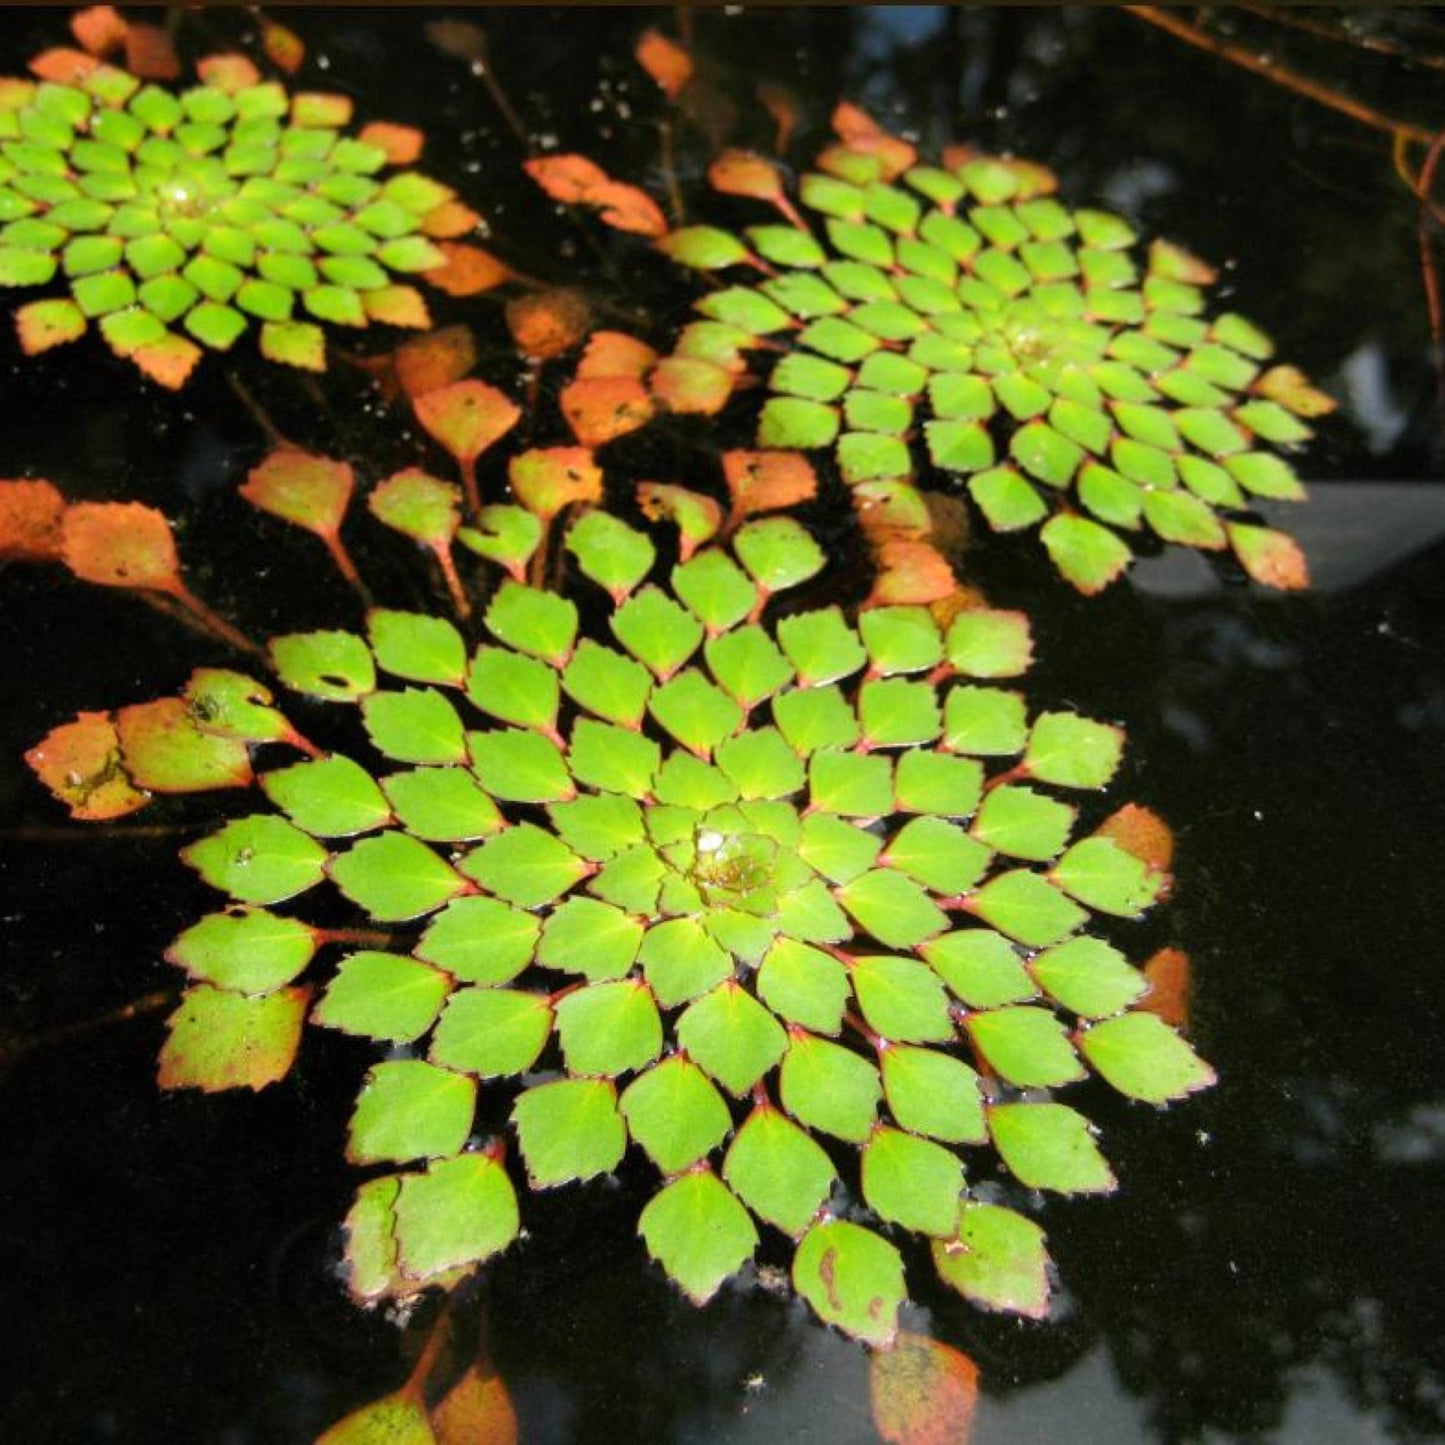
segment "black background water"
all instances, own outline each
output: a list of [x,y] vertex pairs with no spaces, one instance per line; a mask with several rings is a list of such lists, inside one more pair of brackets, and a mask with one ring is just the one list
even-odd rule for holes
[[[983,1317],[916,1274],[910,1323],[970,1353],[984,1370],[980,1442],[1445,1438],[1444,1055],[1441,1028],[1445,778],[1445,522],[1414,214],[1380,137],[1107,11],[941,11],[901,9],[700,13],[694,43],[718,89],[739,101],[739,139],[767,139],[749,90],[758,79],[789,86],[800,104],[799,157],[817,147],[833,100],[850,96],[927,139],[1012,147],[1058,168],[1072,201],[1104,201],[1229,266],[1230,299],[1347,402],[1304,468],[1319,484],[1303,525],[1321,588],[1307,598],[1271,598],[1161,557],[1093,604],[1068,594],[1021,545],[968,556],[998,602],[1029,606],[1041,644],[1034,694],[1128,724],[1132,759],[1120,790],[1161,810],[1179,830],[1178,895],[1156,930],[1195,958],[1197,1040],[1223,1079],[1213,1093],[1163,1114],[1088,1097],[1124,1187],[1113,1200],[1052,1204],[1044,1217],[1064,1281],[1055,1319],[1039,1326]],[[28,1056],[0,1078],[0,1265],[9,1327],[0,1360],[0,1439],[46,1441],[301,1442],[406,1374],[393,1327],[348,1305],[334,1276],[338,1220],[353,1184],[340,1143],[367,1049],[317,1038],[288,1082],[257,1097],[159,1096],[152,1082],[159,1021],[121,1024]],[[732,1290],[698,1313],[648,1267],[632,1229],[647,1182],[641,1173],[527,1204],[530,1236],[488,1272],[490,1344],[532,1441],[871,1441],[864,1356],[761,1288]],[[17,762],[22,749],[71,712],[155,696],[221,653],[132,601],[14,565],[0,572],[1,1020],[26,1033],[89,1017],[173,982],[161,950],[211,900],[174,859],[177,838],[15,836],[64,822]],[[255,632],[348,620],[349,601],[304,538],[263,523],[229,496],[263,445],[213,368],[180,401],[145,392],[96,345],[28,364],[0,339],[0,476],[49,475],[72,496],[138,495],[176,517],[195,587]],[[522,152],[467,65],[427,41],[428,11],[288,11],[311,51],[305,83],[352,91],[362,111],[426,128],[429,170],[462,188],[488,219],[496,248],[524,270],[606,294],[657,340],[685,304],[687,289],[621,239],[568,230],[516,168]],[[638,32],[671,12],[454,11],[487,29],[495,70],[532,131],[655,187],[664,104],[629,56]],[[400,413],[369,408],[353,375],[329,377],[319,400],[255,367],[247,373],[286,427],[380,476],[415,452]],[[1376,103],[1428,116],[1428,72],[1297,44],[1285,57],[1336,72]],[[695,430],[625,447],[613,472],[706,469]],[[413,557],[372,539],[365,565],[391,603],[421,603],[428,579]],[[58,11],[0,11],[4,70],[62,35]],[[479,330],[491,380],[518,377],[495,304],[448,307]],[[237,35],[245,22],[224,12],[187,20],[187,43]],[[707,147],[684,127],[677,153],[690,198]],[[1389,23],[1423,45],[1437,20],[1416,11]],[[161,822],[214,817],[206,801],[158,814]]]

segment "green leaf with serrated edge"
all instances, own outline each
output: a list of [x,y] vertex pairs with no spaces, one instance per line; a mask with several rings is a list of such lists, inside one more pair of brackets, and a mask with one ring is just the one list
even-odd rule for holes
[[1119,576],[1132,561],[1132,554],[1126,543],[1109,530],[1086,518],[1068,514],[1057,514],[1044,525],[1040,535],[1057,570],[1079,590],[1088,595],[1096,594]]
[[415,951],[417,956],[442,968],[460,982],[489,985],[506,983],[516,976],[531,962],[536,949],[540,923],[534,916],[493,898],[469,897],[456,900],[431,919]]
[[1038,875],[1023,869],[996,875],[970,898],[968,907],[988,924],[1028,947],[1042,947],[1056,943],[1088,921],[1086,912]]
[[466,738],[460,715],[443,694],[432,688],[407,688],[402,690],[370,693],[361,700],[363,721],[371,741],[386,756],[401,762],[417,764],[453,764],[465,762],[467,758]]
[[868,656],[857,635],[846,623],[839,608],[831,607],[824,610],[796,614],[780,621],[776,630],[777,639],[784,654],[797,670],[799,683],[804,687],[814,687],[847,677],[860,670],[868,662]]
[[1103,466],[1088,462],[1080,473],[1079,496],[1084,507],[1101,521],[1116,527],[1138,530],[1145,494],[1138,484]]
[[547,995],[488,986],[461,989],[451,996],[432,1037],[429,1053],[432,1062],[483,1078],[502,1077],[525,1073],[535,1064],[553,1029],[553,1011]]
[[824,555],[814,540],[797,522],[785,517],[772,517],[746,523],[733,536],[733,547],[743,566],[758,585],[768,593],[773,593],[798,585],[817,574],[825,564]]
[[264,793],[302,829],[319,837],[346,837],[380,827],[391,821],[391,809],[379,786],[357,763],[338,754],[323,759],[297,764],[265,774],[260,781]]
[[759,446],[768,448],[806,450],[818,449],[831,445],[837,437],[841,424],[836,407],[797,396],[776,396],[766,402],[760,412],[756,439]]
[[822,812],[811,814],[803,820],[798,847],[799,857],[833,883],[845,883],[871,869],[881,850],[883,842],[869,831]]
[[564,665],[571,653],[577,631],[578,619],[575,605],[568,599],[506,580],[493,597],[484,618],[488,630],[501,642],[518,651],[538,657],[559,667]]
[[918,749],[904,752],[898,759],[895,772],[895,791],[899,811],[966,817],[972,814],[977,806],[983,783],[982,767],[976,761]]
[[874,869],[862,875],[837,889],[837,900],[854,919],[862,930],[886,946],[894,948],[910,947],[938,934],[948,927],[948,919],[919,884],[905,876],[887,869]]
[[988,1137],[978,1075],[969,1066],[948,1054],[915,1046],[891,1043],[879,1053],[885,1099],[895,1121],[904,1129],[950,1143],[980,1143]]
[[405,1162],[413,1159],[443,1157],[458,1154],[471,1131],[477,1092],[476,1079],[418,1060],[394,1060],[373,1065],[364,1084],[350,1123],[346,1157],[353,1163]]
[[548,811],[554,831],[567,843],[586,858],[602,861],[644,841],[645,835],[641,810],[634,800],[610,794],[585,796],[563,803],[549,805]]
[[391,830],[362,840],[330,861],[328,872],[341,892],[375,919],[382,921],[405,921],[433,911],[467,888],[464,880],[430,848],[410,835]]
[[258,1091],[285,1077],[296,1057],[310,992],[304,987],[283,988],[255,998],[202,983],[185,989],[179,1005],[167,1021],[167,1036],[158,1060],[158,1083],[162,1089],[197,1088],[207,1093],[243,1087]]
[[938,1277],[974,1304],[984,1308],[1037,1319],[1045,1318],[1048,1310],[1048,1255],[1044,1245],[1045,1234],[1036,1223],[1013,1211],[1000,1206],[970,1201],[964,1204],[956,1241],[936,1241],[931,1248]]
[[912,458],[906,443],[897,437],[867,432],[848,432],[839,439],[836,452],[839,468],[847,484],[854,485],[871,480],[910,477],[913,472]]
[[621,1161],[626,1145],[626,1128],[618,1108],[616,1089],[610,1080],[566,1079],[526,1089],[518,1098],[511,1114],[532,1188],[545,1188],[610,1172]]
[[773,718],[787,742],[803,757],[821,749],[836,749],[850,747],[859,740],[861,733],[854,709],[847,703],[838,687],[831,685],[791,690],[774,697],[771,704]]
[[656,557],[656,549],[650,539],[604,511],[592,510],[585,513],[567,532],[566,546],[576,557],[583,573],[603,587],[619,602],[637,586],[651,570]]
[[684,917],[653,923],[642,940],[639,956],[647,983],[662,1008],[674,1008],[712,989],[733,974],[733,964],[730,955],[706,932],[698,918]]
[[909,1231],[944,1239],[951,1238],[957,1230],[964,1179],[963,1167],[954,1153],[938,1144],[897,1129],[879,1125],[863,1150],[861,1162],[862,1191],[865,1202],[876,1215]]
[[1281,459],[1268,453],[1250,452],[1228,458],[1224,463],[1225,469],[1233,479],[1248,492],[1267,499],[1286,500],[1303,500],[1306,492],[1291,467]]
[[742,733],[723,742],[716,751],[717,767],[737,788],[743,798],[749,800],[786,798],[800,791],[806,782],[804,765],[775,728],[761,728]]
[[723,1176],[755,1215],[795,1238],[808,1228],[831,1191],[837,1175],[827,1154],[809,1135],[771,1105],[761,1101],[735,1136],[723,1163]]
[[698,301],[697,308],[702,314],[739,327],[756,336],[764,336],[774,332],[789,329],[793,324],[787,313],[765,296],[753,289],[738,286],[715,291]]
[[269,993],[297,978],[307,968],[319,944],[315,931],[299,920],[277,916],[261,909],[234,909],[206,916],[181,934],[166,952],[167,961],[184,969],[194,979],[212,983],[220,988],[253,995]]
[[863,1017],[882,1038],[899,1042],[949,1042],[956,1036],[943,984],[932,970],[916,960],[875,955],[851,959],[848,966],[851,980]]
[[714,748],[736,730],[744,722],[744,713],[738,703],[694,668],[687,668],[654,689],[649,700],[649,711],[663,728],[686,747],[704,759],[709,758]]
[[343,1225],[346,1242],[344,1262],[348,1288],[353,1298],[365,1302],[372,1302],[395,1291],[398,1281],[397,1249],[394,1232],[394,1204],[400,1188],[399,1176],[390,1175],[372,1179],[359,1187]]
[[656,243],[659,250],[680,264],[702,270],[721,269],[738,264],[748,259],[748,250],[736,237],[716,227],[697,225],[676,229]]
[[1034,526],[1048,515],[1049,507],[1033,486],[1012,467],[1002,466],[978,473],[967,482],[969,492],[993,530],[1003,532],[1021,530]]
[[943,660],[943,641],[937,625],[927,608],[919,606],[885,606],[866,610],[859,618],[858,626],[874,672],[885,675],[926,671],[935,667]]
[[612,1076],[641,1068],[657,1057],[662,1045],[661,1020],[651,991],[639,980],[619,980],[588,985],[566,995],[556,1006],[557,1031],[568,1069],[572,1074]]
[[482,508],[477,517],[477,526],[459,528],[457,539],[475,553],[512,571],[515,580],[540,543],[544,528],[540,518],[521,507],[508,504],[494,504]]
[[1007,785],[989,791],[970,829],[973,835],[991,848],[1007,855],[1032,861],[1047,861],[1056,857],[1067,842],[1077,811],[1071,806],[1029,788]]
[[312,1013],[312,1022],[353,1034],[401,1044],[416,1038],[432,1025],[452,984],[446,976],[425,964],[407,956],[375,951],[361,951],[345,958]]
[[1143,500],[1144,516],[1150,527],[1164,540],[1208,550],[1222,550],[1226,544],[1226,535],[1223,527],[1207,503],[1191,493],[1178,489],[1167,491],[1146,490]]
[[544,803],[565,800],[575,796],[576,790],[561,748],[550,738],[525,728],[468,733],[467,746],[470,766],[485,789],[496,798],[519,803]]
[[866,679],[860,688],[857,702],[859,718],[867,744],[873,747],[912,746],[932,741],[940,733],[942,720],[934,690],[930,684],[896,678]]
[[845,753],[829,748],[814,753],[809,762],[810,799],[814,808],[831,813],[862,817],[886,816],[893,811],[893,785],[892,768],[888,758]]
[[695,652],[703,640],[703,627],[695,618],[654,586],[645,587],[612,613],[609,620],[612,631],[627,651],[648,667],[661,680],[665,680],[678,670]]
[[392,774],[381,780],[382,788],[397,819],[406,831],[427,841],[444,842],[469,841],[490,835],[504,826],[504,820],[492,799],[468,771],[460,767],[425,767]]
[[536,960],[548,967],[583,976],[590,981],[623,978],[632,967],[643,937],[643,923],[614,905],[584,897],[570,897],[554,910],[544,922]]
[[721,1143],[731,1127],[731,1115],[722,1097],[699,1068],[681,1055],[673,1055],[638,1076],[623,1093],[620,1106],[632,1136],[665,1175],[676,1175],[707,1156]]
[[202,732],[254,742],[284,741],[292,735],[291,725],[279,710],[272,706],[273,696],[269,689],[249,676],[226,669],[198,668],[190,675],[183,693],[195,724]]
[[822,880],[814,880],[780,896],[776,921],[780,930],[809,943],[841,943],[849,938],[854,930]]
[[267,904],[287,899],[317,884],[323,876],[327,852],[309,836],[282,819],[267,815],[255,815],[235,820],[181,851],[181,858],[208,883],[244,903]]
[[362,639],[349,632],[324,631],[272,637],[268,646],[279,679],[294,690],[332,701],[352,701],[373,691],[376,685],[375,668],[371,653]]
[[1094,910],[1127,917],[1137,916],[1157,899],[1166,881],[1165,875],[1105,837],[1083,839],[1071,847],[1050,870],[1050,879],[1072,896]]
[[661,758],[661,749],[657,743],[635,731],[580,717],[573,727],[568,754],[572,773],[579,783],[637,798],[646,798],[654,784]]
[[735,629],[709,639],[705,646],[705,657],[713,678],[746,708],[751,708],[793,680],[793,670],[781,652],[760,626],[752,625]]
[[561,676],[562,687],[573,701],[605,720],[628,727],[636,727],[641,721],[651,688],[651,680],[645,669],[637,662],[590,640],[583,638]]
[[1032,640],[1028,618],[1024,613],[981,609],[962,612],[949,627],[945,641],[945,649],[949,661],[957,671],[970,677],[985,678],[1014,677],[1027,670],[1032,660]]
[[1215,1081],[1214,1071],[1197,1056],[1186,1041],[1155,1014],[1139,1011],[1093,1024],[1078,1036],[1078,1045],[1088,1063],[1113,1086],[1128,1097],[1159,1105],[1211,1086]]
[[1103,1017],[1120,1012],[1147,992],[1148,985],[1142,973],[1131,965],[1117,949],[1097,938],[1081,935],[1037,955],[1029,964],[1030,971],[1046,992],[1062,1006],[1083,1017]]
[[830,955],[790,937],[779,937],[769,949],[757,976],[757,992],[764,1003],[782,1018],[814,1033],[836,1036],[840,1030],[850,994],[848,975],[840,962]]
[[962,928],[923,945],[920,952],[958,998],[973,1008],[988,1008],[1035,998],[1037,990],[1012,944],[999,933],[982,928]]
[[823,1321],[868,1344],[885,1348],[897,1335],[897,1312],[906,1297],[902,1260],[895,1247],[864,1227],[841,1220],[829,1220],[813,1226],[801,1241],[794,1256],[792,1276],[795,1291],[806,1300]]
[[841,1045],[794,1027],[789,1032],[788,1048],[780,1071],[779,1086],[783,1105],[794,1118],[808,1127],[851,1142],[861,1143],[868,1138],[874,1125],[882,1088],[876,1068],[868,1060]]
[[1122,757],[1124,734],[1118,727],[1089,720],[1070,713],[1042,713],[1034,722],[1024,760],[1024,767],[1031,778],[1060,786],[1084,789],[1103,788],[1113,776]]
[[1049,1010],[1033,1007],[1007,1007],[968,1014],[965,1024],[977,1050],[1000,1076],[1021,1088],[1055,1088],[1086,1076],[1061,1024]]
[[750,1215],[726,1186],[706,1169],[675,1178],[648,1202],[639,1220],[639,1229],[651,1257],[657,1260],[694,1303],[700,1305],[711,1299],[723,1282],[751,1258],[759,1239]]
[[733,1095],[744,1096],[763,1075],[776,1066],[788,1045],[787,1035],[776,1019],[735,981],[728,981],[690,1005],[677,1020],[676,1037],[691,1059]]
[[395,1228],[400,1266],[406,1275],[427,1280],[447,1269],[483,1262],[506,1247],[518,1236],[520,1225],[516,1195],[503,1165],[483,1154],[470,1154],[433,1163],[425,1174],[405,1175],[395,1206]]
[[882,860],[885,865],[899,870],[935,892],[950,895],[962,893],[976,885],[987,870],[992,856],[988,848],[963,832],[961,828],[938,817],[924,816],[909,822],[890,839]]
[[500,898],[524,908],[538,907],[550,902],[587,874],[587,865],[564,843],[535,825],[524,822],[511,827],[489,839],[466,856],[459,865],[464,873]]
[[1022,695],[990,688],[955,686],[947,692],[944,708],[944,744],[955,752],[985,756],[1011,756],[1021,752],[1027,742],[1028,730],[1026,706]]
[[1117,1182],[1095,1143],[1088,1120],[1074,1110],[1058,1103],[1016,1103],[992,1105],[987,1111],[990,1130],[996,1148],[1009,1170],[1025,1187],[1063,1193],[1108,1193],[1114,1191]]
[[992,438],[982,423],[962,418],[929,420],[924,429],[929,456],[934,466],[944,471],[978,473],[992,466],[996,456]]
[[735,563],[724,553],[715,549],[707,549],[672,571],[671,584],[674,592],[704,624],[710,633],[721,633],[741,622],[755,607],[759,595],[755,586]]
[[374,607],[367,616],[369,638],[378,665],[387,672],[414,681],[460,686],[466,670],[465,644],[458,630],[446,619]]
[[605,863],[587,885],[590,893],[625,910],[644,915],[652,915],[658,911],[660,892],[665,878],[669,872],[668,867],[652,848],[644,845],[626,850]]

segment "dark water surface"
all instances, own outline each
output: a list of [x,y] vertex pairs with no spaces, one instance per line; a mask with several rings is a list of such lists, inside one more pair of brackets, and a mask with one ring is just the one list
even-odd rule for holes
[[[1198,56],[1117,12],[855,10],[699,14],[695,43],[719,92],[737,98],[739,140],[767,139],[749,90],[758,79],[788,86],[800,101],[799,157],[817,147],[833,99],[849,95],[932,142],[966,138],[1027,153],[1059,169],[1071,201],[1101,200],[1231,266],[1230,299],[1346,403],[1304,465],[1316,499],[1297,516],[1320,587],[1287,600],[1218,581],[1196,558],[1155,558],[1100,600],[1086,604],[1049,576],[1026,544],[963,559],[999,604],[1029,607],[1040,643],[1032,695],[1126,723],[1132,752],[1118,791],[1159,809],[1179,832],[1177,899],[1136,935],[1138,950],[1174,941],[1195,959],[1197,1042],[1222,1075],[1216,1091],[1164,1113],[1089,1096],[1123,1187],[1115,1199],[1051,1204],[1043,1216],[1063,1282],[1053,1320],[1038,1325],[984,1317],[916,1272],[909,1323],[973,1355],[986,1385],[975,1438],[984,1445],[1238,1439],[1341,1442],[1445,1438],[1445,994],[1445,506],[1412,207],[1390,168],[1386,139]],[[0,1077],[0,1267],[9,1326],[0,1359],[0,1439],[41,1442],[301,1442],[406,1375],[395,1327],[349,1306],[335,1276],[339,1220],[354,1184],[340,1145],[368,1048],[317,1036],[289,1080],[257,1097],[160,1096],[152,1084],[159,1020],[109,1027],[30,1055]],[[630,1169],[617,1180],[525,1203],[529,1236],[487,1271],[490,1344],[531,1442],[871,1442],[863,1353],[759,1287],[737,1288],[696,1312],[647,1263],[632,1230],[647,1181]],[[173,857],[180,837],[17,834],[63,822],[18,762],[23,749],[72,712],[157,696],[221,653],[135,602],[13,565],[0,571],[1,1027],[30,1033],[90,1017],[175,982],[161,951],[212,897]],[[229,496],[264,446],[212,364],[179,402],[144,391],[96,345],[26,364],[0,335],[0,476],[48,475],[75,497],[136,495],[175,516],[196,589],[256,634],[350,620],[350,602],[307,538],[267,524]],[[688,293],[623,240],[581,241],[519,173],[520,147],[465,64],[428,44],[423,9],[287,11],[311,50],[305,84],[353,90],[363,111],[426,128],[430,169],[484,212],[497,250],[523,270],[605,294],[659,341]],[[655,185],[662,102],[629,57],[648,12],[465,11],[488,29],[496,70],[530,128]],[[247,373],[287,429],[378,477],[415,456],[401,413],[374,409],[343,367],[311,397],[289,377]],[[687,476],[704,463],[702,432],[687,429],[620,446],[612,475]],[[365,570],[391,605],[423,604],[427,575],[406,551],[372,537]],[[0,49],[7,74],[63,29],[56,11],[0,10]],[[1340,72],[1378,104],[1424,107],[1422,73],[1351,60]],[[444,307],[479,330],[487,378],[512,385],[519,371],[492,302]],[[205,823],[217,806],[203,799],[143,813],[135,822]],[[678,159],[690,197],[707,152],[697,131],[681,134]],[[192,18],[183,35],[234,36],[244,21],[223,11]],[[746,435],[745,417],[709,434],[712,448]]]

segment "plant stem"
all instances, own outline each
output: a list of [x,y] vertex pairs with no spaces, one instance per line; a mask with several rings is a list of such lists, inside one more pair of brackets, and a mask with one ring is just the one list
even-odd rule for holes
[[280,429],[264,408],[235,373],[227,371],[226,376],[229,386],[256,423],[273,447],[300,450]]
[[269,670],[270,660],[265,650],[216,613],[178,580],[168,594],[201,626],[237,650],[244,652],[262,662]]
[[372,597],[368,588],[361,577],[349,552],[339,534],[333,531],[320,534],[340,574],[358,594],[364,605],[372,606]]
[[0,1043],[0,1063],[10,1064],[39,1049],[62,1043],[97,1031],[110,1025],[150,1015],[170,1006],[180,997],[181,989],[171,988],[153,992],[99,1016],[55,1027],[38,1034],[18,1036]]
[[446,583],[455,610],[460,618],[464,620],[470,617],[472,608],[459,576],[448,544],[441,544],[433,549]]

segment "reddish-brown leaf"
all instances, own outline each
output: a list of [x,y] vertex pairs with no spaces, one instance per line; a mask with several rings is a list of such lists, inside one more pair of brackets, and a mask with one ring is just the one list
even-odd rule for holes
[[613,376],[576,379],[561,391],[560,400],[562,412],[579,442],[588,447],[597,447],[646,425],[655,412],[652,399],[642,382],[632,377]]
[[717,534],[723,523],[723,510],[715,499],[674,484],[646,481],[638,484],[636,494],[639,507],[647,518],[654,521],[666,520],[678,527],[680,545],[680,560],[686,562],[697,548]]
[[170,390],[178,390],[186,381],[202,357],[201,349],[185,338],[177,335],[169,335],[161,341],[134,349],[128,353],[128,359],[154,381]]
[[201,58],[197,63],[197,72],[203,82],[231,94],[258,84],[261,79],[260,72],[251,60],[243,54],[232,52],[215,54]]
[[364,143],[378,147],[385,152],[389,161],[394,165],[404,166],[414,163],[421,155],[425,139],[424,133],[416,128],[383,121],[375,121],[364,126],[359,133],[359,139]]
[[178,79],[181,73],[181,64],[166,29],[151,24],[131,23],[126,28],[123,39],[126,67],[131,73],[145,80],[170,81]]
[[437,1445],[517,1445],[518,1425],[515,1409],[504,1382],[495,1371],[479,1363],[468,1369],[430,1411],[430,1423]]
[[699,358],[671,356],[663,359],[653,371],[649,381],[653,396],[670,411],[681,414],[715,415],[725,407],[732,394],[736,378],[729,370],[711,361]]
[[53,483],[40,479],[0,480],[0,558],[16,558],[34,561],[60,560],[62,545],[62,518],[66,508],[66,501]]
[[168,697],[119,709],[114,720],[124,769],[136,786],[158,793],[186,793],[249,786],[253,778],[248,748],[243,741],[204,732],[198,727],[189,703],[182,697]]
[[576,503],[593,503],[602,501],[602,473],[586,447],[558,447],[528,450],[513,458],[509,465],[509,479],[515,496],[522,506],[548,522],[567,506]]
[[404,285],[391,285],[360,293],[364,308],[369,318],[393,326],[423,330],[431,325],[431,319],[425,298],[415,288]]
[[784,87],[765,82],[759,84],[757,90],[758,98],[775,122],[776,128],[774,143],[775,153],[782,154],[786,152],[797,123],[798,109],[795,98]]
[[842,102],[835,109],[831,119],[834,130],[850,148],[876,157],[882,166],[882,179],[891,180],[914,164],[917,158],[916,147],[883,129],[860,108],[848,102]]
[[956,585],[954,574],[947,560],[928,541],[893,539],[884,542],[877,550],[878,573],[869,600],[870,605],[901,604],[925,605],[949,597]]
[[626,376],[641,379],[657,361],[659,354],[645,343],[625,333],[614,331],[598,331],[591,336],[577,366],[576,379],[581,380],[602,377]]
[[1286,534],[1266,527],[1240,523],[1228,523],[1226,528],[1230,543],[1240,563],[1252,578],[1263,585],[1286,590],[1305,590],[1310,584],[1307,559],[1296,541]]
[[299,36],[289,29],[273,21],[268,21],[263,24],[261,32],[261,42],[265,54],[276,66],[288,74],[295,74],[300,68],[305,58],[305,46]]
[[1144,965],[1142,971],[1150,989],[1136,1007],[1153,1013],[1173,1027],[1184,1028],[1188,1026],[1190,1013],[1191,965],[1188,955],[1176,948],[1164,948],[1155,953]]
[[817,496],[817,479],[813,467],[801,453],[784,450],[753,451],[734,450],[723,453],[721,457],[725,479],[736,515],[750,515],[793,506]]
[[1096,830],[1099,835],[1110,838],[1120,847],[1156,871],[1166,872],[1171,868],[1174,852],[1174,836],[1167,823],[1149,808],[1129,802],[1113,814]]
[[404,392],[413,398],[460,380],[476,365],[478,353],[473,332],[463,324],[440,329],[405,341],[394,354],[394,367],[397,380]]
[[586,157],[576,154],[560,154],[533,158],[523,163],[525,171],[550,197],[565,204],[589,204],[592,193],[609,182],[606,172]]
[[102,712],[80,712],[72,722],[59,725],[25,753],[25,761],[50,793],[68,808],[72,817],[81,821],[106,821],[134,812],[149,801],[148,795],[135,788],[125,773],[120,757],[119,742],[110,714]]
[[99,67],[100,62],[86,51],[60,47],[44,50],[28,62],[28,69],[39,79],[65,85],[76,85]]
[[708,179],[712,186],[721,193],[775,202],[784,194],[779,172],[774,165],[761,157],[749,152],[733,149],[724,152],[711,163],[708,170]]
[[421,230],[427,237],[438,240],[451,239],[468,234],[476,229],[481,219],[477,213],[457,199],[450,199],[429,210],[422,218]]
[[972,1360],[953,1348],[922,1336],[901,1333],[892,1348],[871,1354],[870,1377],[873,1418],[881,1436],[892,1445],[968,1445],[978,1394],[978,1370]]
[[77,578],[101,585],[173,592],[179,587],[179,562],[169,521],[157,510],[138,503],[84,503],[69,505],[62,517],[62,558]]
[[513,273],[502,261],[484,250],[461,242],[442,240],[437,242],[437,248],[446,258],[442,265],[421,273],[425,280],[438,289],[452,296],[472,296],[489,290],[511,279]]
[[418,419],[429,434],[463,465],[469,465],[515,425],[521,414],[520,409],[503,392],[478,380],[468,379],[418,395],[413,403]]
[[36,355],[54,347],[74,341],[84,334],[87,326],[86,318],[74,304],[68,300],[56,298],[33,302],[19,308],[15,315],[16,330],[22,349],[26,355]]
[[115,8],[109,5],[93,5],[80,10],[72,15],[70,23],[72,34],[85,50],[96,56],[106,55],[123,43],[128,24]]
[[638,41],[635,51],[636,60],[671,100],[675,100],[691,79],[694,68],[692,60],[687,51],[654,29],[648,29]]
[[591,309],[582,293],[572,289],[559,287],[514,298],[507,303],[505,310],[506,321],[519,350],[527,357],[536,360],[548,360],[569,351],[583,341],[591,322]]
[[325,538],[336,536],[354,492],[355,479],[352,468],[346,463],[284,447],[271,453],[251,471],[239,492],[253,506]]
[[665,236],[669,228],[665,216],[651,197],[637,187],[610,180],[593,194],[593,204],[599,208],[601,220],[618,230],[654,238]]
[[830,118],[830,122],[836,134],[844,141],[851,144],[861,141],[877,140],[886,134],[867,112],[851,102],[843,101],[837,104]]

